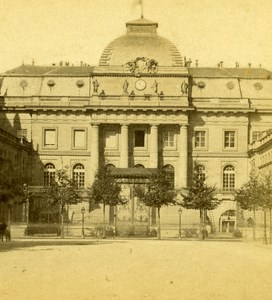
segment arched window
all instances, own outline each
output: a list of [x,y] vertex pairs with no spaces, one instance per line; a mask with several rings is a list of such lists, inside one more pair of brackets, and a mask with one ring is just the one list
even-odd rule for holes
[[52,185],[53,180],[54,182],[55,176],[55,165],[51,163],[47,163],[44,167],[44,186],[48,186]]
[[77,184],[79,188],[83,188],[85,184],[85,170],[83,165],[81,164],[76,164],[73,169],[73,179]]
[[206,173],[205,166],[203,165],[198,165],[197,168],[199,178],[203,180],[204,182],[206,178]]
[[133,167],[136,168],[146,168],[141,164],[137,164]]
[[107,164],[106,167],[107,170],[110,171],[115,168],[116,168],[116,166],[112,164]]
[[226,190],[233,190],[235,187],[235,169],[232,165],[228,165],[224,167],[223,172],[223,189]]

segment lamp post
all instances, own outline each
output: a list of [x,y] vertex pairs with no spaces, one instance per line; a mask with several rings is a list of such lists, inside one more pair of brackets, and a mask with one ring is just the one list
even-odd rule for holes
[[179,217],[179,239],[182,239],[181,230],[181,220],[182,210],[180,207],[178,211]]
[[25,182],[23,185],[23,190],[26,196],[25,211],[25,217],[24,215],[26,223],[25,235],[27,235],[29,222],[29,189],[27,184]]
[[82,238],[85,238],[84,229],[84,219],[85,209],[83,206],[81,210],[82,218]]

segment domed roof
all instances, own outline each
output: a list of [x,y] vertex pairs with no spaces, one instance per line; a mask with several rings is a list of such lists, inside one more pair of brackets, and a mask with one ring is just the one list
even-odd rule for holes
[[158,35],[157,32],[158,23],[150,21],[143,18],[142,18],[126,23],[127,30],[126,34],[112,41],[105,49],[102,54],[99,62],[99,66],[118,66],[125,65],[127,62],[132,61],[139,57],[145,57],[149,59],[153,59],[157,61],[159,66],[183,66],[181,55],[175,45],[165,38]]

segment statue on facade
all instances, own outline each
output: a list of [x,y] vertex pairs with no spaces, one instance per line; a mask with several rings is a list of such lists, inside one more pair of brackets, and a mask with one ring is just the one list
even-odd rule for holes
[[127,80],[125,80],[123,84],[123,94],[128,94],[128,88],[129,84]]
[[155,80],[151,87],[153,89],[153,93],[156,94],[158,94],[158,82]]
[[183,95],[187,95],[188,93],[188,83],[184,80],[182,84],[181,85],[181,92]]
[[99,85],[98,81],[95,79],[93,82],[93,93],[98,93],[98,89]]

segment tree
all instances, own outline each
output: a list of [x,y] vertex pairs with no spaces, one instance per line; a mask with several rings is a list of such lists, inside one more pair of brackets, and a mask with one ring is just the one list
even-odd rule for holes
[[261,187],[261,182],[259,176],[254,172],[256,171],[252,171],[250,174],[249,180],[238,189],[235,194],[235,199],[239,204],[242,209],[248,210],[252,210],[253,212],[253,238],[255,241],[256,237],[256,232],[255,234],[256,228],[256,218],[255,213],[257,208],[261,206],[261,201],[260,197],[263,191]]
[[105,209],[107,205],[116,207],[118,204],[123,205],[128,201],[121,196],[121,187],[117,180],[112,176],[110,168],[105,165],[101,165],[103,166],[99,167],[95,176],[95,180],[90,188],[90,196],[89,205],[90,209],[93,205],[102,204],[103,206],[103,238],[105,238],[106,234]]
[[157,172],[151,175],[145,188],[136,188],[136,194],[139,198],[139,200],[149,207],[153,207],[157,208],[158,216],[158,239],[162,239],[161,238],[160,211],[162,206],[167,206],[171,204],[176,205],[176,200],[175,200],[177,193],[173,187],[173,183],[169,179],[169,178],[164,170],[158,170]]
[[76,204],[81,202],[80,193],[78,187],[76,183],[73,179],[69,179],[68,173],[68,169],[69,168],[65,167],[59,170],[56,170],[55,177],[50,186],[46,188],[46,193],[40,196],[45,200],[49,207],[53,207],[57,205],[59,209],[61,220],[60,219],[61,227],[61,238],[64,238],[64,224],[63,224],[65,208],[66,205]]
[[270,221],[270,245],[272,241],[272,223],[271,219],[272,199],[272,173],[271,171],[267,174],[266,174],[262,177],[260,189],[261,206],[262,206],[264,213],[264,238],[263,240],[266,245],[267,243],[266,223],[266,213],[267,209],[269,209]]
[[219,206],[220,201],[215,198],[215,187],[207,185],[204,174],[201,172],[201,168],[198,163],[194,163],[192,180],[190,186],[182,189],[181,194],[183,200],[180,205],[188,209],[194,209],[200,211],[200,230],[202,235],[202,239],[205,239],[206,235],[206,228],[207,210],[212,210]]
[[16,168],[12,166],[11,162],[7,161],[1,161],[0,176],[0,202],[4,203],[8,210],[8,226],[10,226],[10,215],[11,207],[16,204],[23,204],[26,200],[26,196],[24,190],[23,183],[25,179],[20,172]]

